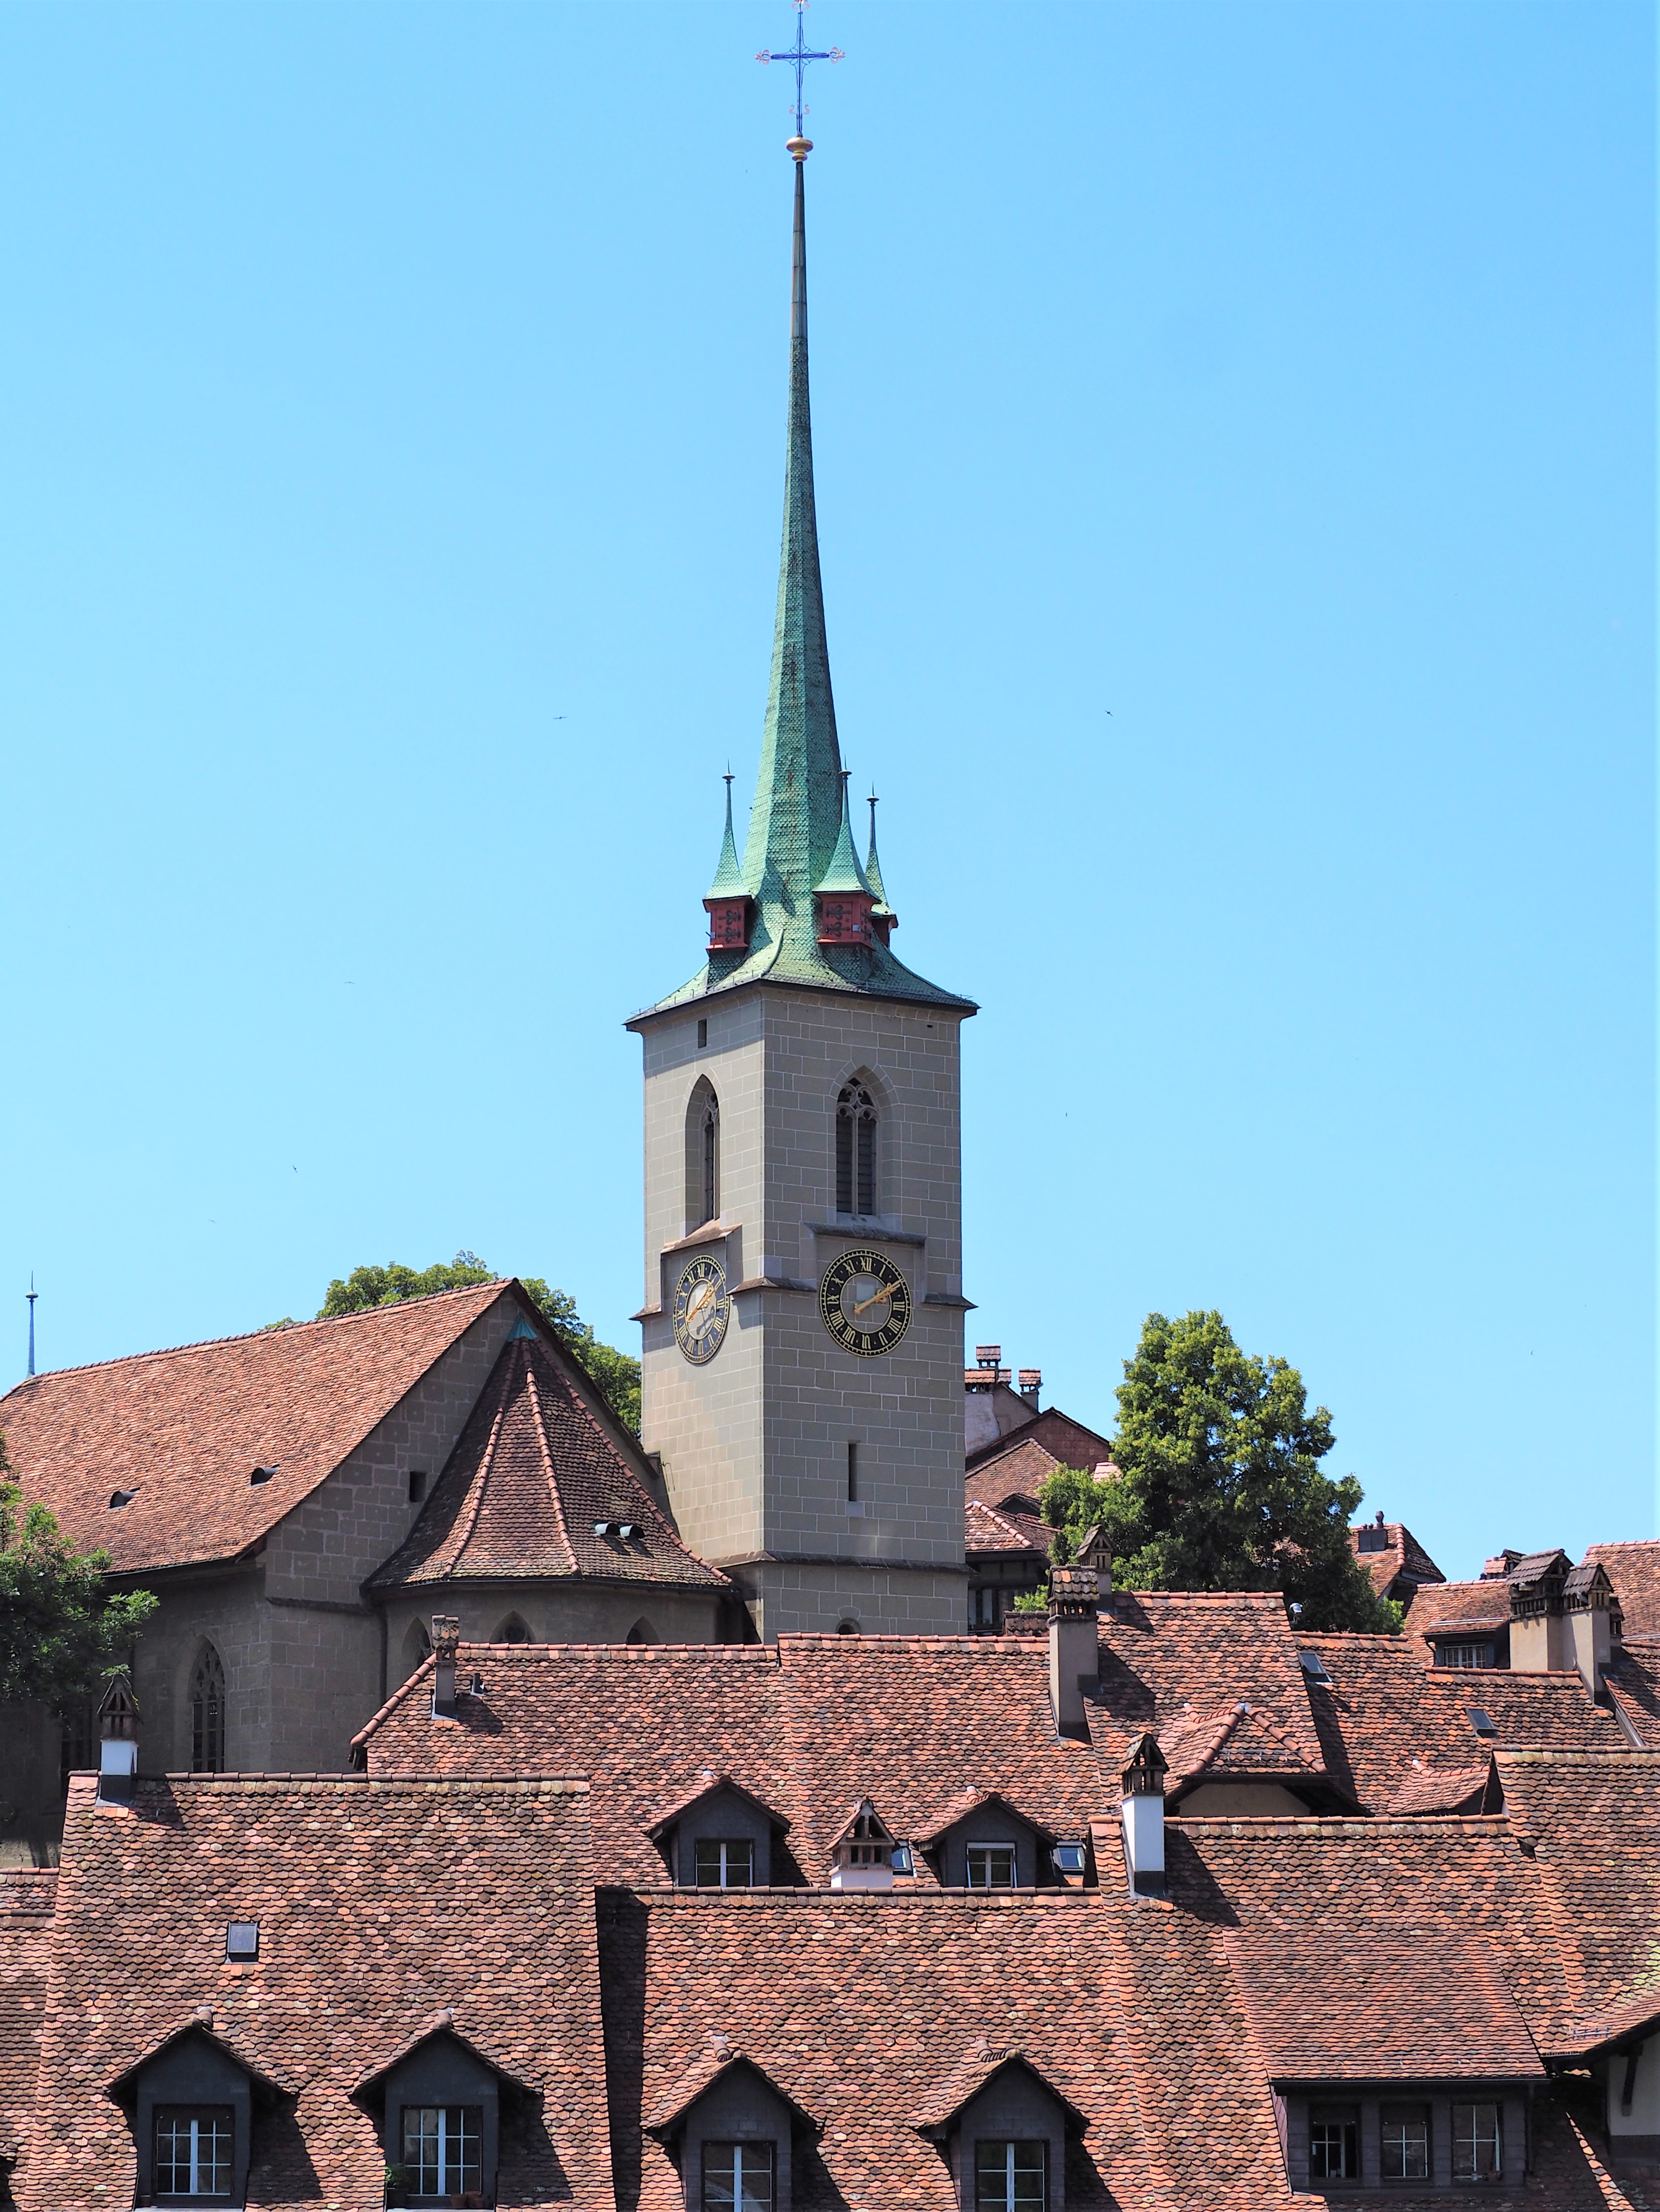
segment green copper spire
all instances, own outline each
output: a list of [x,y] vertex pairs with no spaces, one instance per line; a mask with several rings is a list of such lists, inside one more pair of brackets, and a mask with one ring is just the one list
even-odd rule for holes
[[713,898],[743,896],[745,888],[737,860],[733,825],[732,776],[729,771],[726,776],[726,815],[724,836],[715,877],[707,896]]
[[816,522],[809,398],[804,167],[810,143],[799,137],[788,145],[795,164],[788,401],[782,542],[770,674],[756,793],[741,867],[731,832],[730,791],[727,838],[711,897],[747,895],[752,902],[747,944],[713,949],[702,968],[685,986],[644,1012],[663,1012],[708,995],[763,981],[972,1010],[972,1004],[911,974],[881,943],[819,945],[816,892],[881,892],[860,867],[852,836],[830,682]]
[[868,888],[878,902],[879,907],[885,908],[887,902],[877,849],[876,816],[877,796],[873,789],[869,796],[870,825],[868,849],[864,872]]
[[852,836],[848,795],[848,774],[843,770],[841,780],[842,787],[839,835],[825,872],[812,888],[824,893],[870,893],[871,888],[858,860]]

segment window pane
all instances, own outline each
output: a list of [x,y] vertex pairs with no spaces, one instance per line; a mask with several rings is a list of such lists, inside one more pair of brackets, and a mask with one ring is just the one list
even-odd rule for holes
[[1456,2179],[1478,2179],[1501,2171],[1499,2107],[1496,2103],[1455,2104],[1452,2109],[1454,2175]]
[[695,1880],[697,1887],[731,1887],[754,1886],[753,1844],[750,1839],[699,1838],[695,1842]]
[[1384,2180],[1426,2179],[1430,2177],[1429,2122],[1427,2108],[1420,2106],[1382,2106],[1382,2174]]
[[1311,2179],[1354,2179],[1359,2175],[1358,2115],[1352,2107],[1314,2107],[1310,2111],[1310,2172]]
[[967,1883],[970,1887],[988,1889],[1013,1888],[1018,1886],[1018,1859],[1015,1846],[1004,1844],[970,1844],[966,1846]]
[[774,2146],[770,2143],[705,2142],[702,2154],[702,2212],[772,2212],[774,2203]]
[[1043,2212],[1046,2203],[1046,2145],[1042,2142],[981,2141],[976,2144],[976,2212]]
[[403,2117],[403,2163],[406,2170],[408,2193],[414,2197],[436,2197],[479,2192],[481,2182],[482,2107],[466,2106],[405,2106]]
[[233,2121],[229,2107],[158,2107],[155,2121],[154,2185],[158,2197],[228,2197],[232,2188]]

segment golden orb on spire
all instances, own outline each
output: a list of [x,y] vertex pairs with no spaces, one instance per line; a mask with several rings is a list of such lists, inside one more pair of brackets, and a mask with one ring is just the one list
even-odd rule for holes
[[787,149],[797,163],[803,163],[812,149],[812,142],[803,137],[798,136],[787,142]]

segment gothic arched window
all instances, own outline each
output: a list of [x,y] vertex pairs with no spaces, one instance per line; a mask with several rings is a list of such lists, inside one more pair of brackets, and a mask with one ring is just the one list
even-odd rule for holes
[[203,1772],[222,1772],[225,1764],[225,1683],[222,1662],[213,1645],[204,1644],[192,1671],[190,1689],[192,1730],[192,1770]]
[[700,1079],[691,1095],[688,1110],[686,1211],[688,1233],[720,1217],[721,1203],[720,1113],[717,1096],[707,1079]]
[[878,1212],[876,1181],[876,1108],[864,1084],[854,1079],[842,1088],[837,1102],[836,1145],[836,1208],[839,1214],[873,1216]]

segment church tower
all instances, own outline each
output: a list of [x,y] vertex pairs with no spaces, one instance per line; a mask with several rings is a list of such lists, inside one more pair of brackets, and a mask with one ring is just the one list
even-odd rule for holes
[[896,922],[876,857],[873,809],[867,859],[857,855],[833,709],[816,530],[808,387],[804,178],[808,141],[790,141],[795,167],[789,395],[782,544],[770,678],[755,799],[741,863],[733,829],[730,777],[720,860],[707,896],[706,961],[690,982],[630,1020],[645,1052],[645,1291],[642,1442],[660,1458],[684,1541],[738,1583],[756,1632],[957,1632],[965,1626],[959,1028],[976,1006],[914,975],[889,949]]

